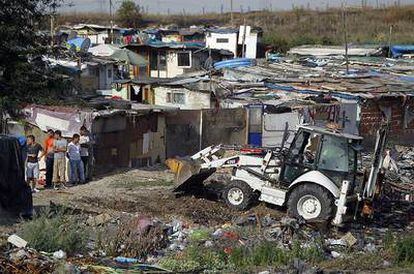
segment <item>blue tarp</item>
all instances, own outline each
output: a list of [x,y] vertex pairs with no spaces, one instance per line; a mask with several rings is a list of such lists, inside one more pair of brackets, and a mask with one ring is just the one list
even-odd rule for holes
[[79,37],[67,41],[67,43],[71,49],[73,47],[77,52],[80,51],[87,52],[91,44],[91,42],[89,38],[83,38]]
[[146,45],[156,48],[199,48],[203,48],[205,47],[205,43],[191,42],[170,42],[168,43],[157,40],[151,40],[147,41]]
[[391,49],[392,57],[399,57],[403,55],[404,54],[413,54],[414,52],[414,45],[393,45],[395,46],[391,46]]
[[227,68],[231,68],[244,67],[251,66],[255,65],[255,59],[243,58],[234,58],[236,59],[232,59],[221,61],[214,63],[214,68],[218,70],[218,69]]

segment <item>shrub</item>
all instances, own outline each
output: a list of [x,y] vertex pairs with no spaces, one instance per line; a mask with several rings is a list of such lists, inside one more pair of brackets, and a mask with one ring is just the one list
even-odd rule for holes
[[394,248],[394,258],[396,263],[403,266],[410,266],[414,265],[414,235],[411,235],[400,239],[396,241]]
[[40,251],[53,252],[61,249],[69,254],[78,253],[84,251],[87,244],[88,234],[80,224],[77,218],[69,215],[67,216],[60,212],[51,216],[48,212],[42,213],[36,218],[31,221],[24,222],[20,234],[28,243],[30,247]]
[[245,246],[229,247],[224,250],[216,247],[205,247],[199,244],[192,244],[183,252],[170,255],[160,261],[160,265],[172,271],[192,271],[208,269],[214,271],[232,270],[237,272],[244,271],[250,272],[254,269],[266,267],[280,267],[291,263],[296,257],[311,263],[318,262],[323,259],[323,253],[317,244],[313,244],[307,247],[301,247],[298,243],[293,245],[291,250],[280,247],[277,243],[265,241],[256,245],[247,247]]
[[144,230],[140,229],[140,218],[135,218],[121,222],[116,230],[112,232],[108,227],[98,232],[97,239],[97,244],[98,248],[104,251],[108,256],[123,256],[137,258],[142,258],[155,251],[166,246],[166,237],[164,229],[160,226],[148,226],[148,228]]

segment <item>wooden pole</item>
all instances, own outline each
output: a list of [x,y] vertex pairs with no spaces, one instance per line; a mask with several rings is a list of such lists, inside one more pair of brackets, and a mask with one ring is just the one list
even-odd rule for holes
[[112,4],[112,0],[109,0],[110,16],[110,44],[113,44],[114,37],[113,36],[113,19]]
[[343,29],[345,48],[345,53],[346,69],[346,73],[349,74],[349,66],[348,49],[348,42],[347,31],[346,16],[346,12],[344,3],[342,3],[342,13]]
[[231,14],[231,25],[234,26],[234,22],[233,11],[233,0],[230,0],[230,4]]
[[393,27],[394,26],[390,25],[389,30],[388,48],[388,57],[391,57],[391,53],[392,39],[392,35]]
[[245,58],[246,54],[246,28],[247,28],[246,24],[246,20],[244,17],[243,22],[243,28],[242,45],[242,58]]

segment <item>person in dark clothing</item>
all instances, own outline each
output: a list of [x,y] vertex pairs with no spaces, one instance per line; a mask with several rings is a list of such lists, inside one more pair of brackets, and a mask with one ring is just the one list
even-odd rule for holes
[[54,152],[53,148],[54,144],[54,131],[50,129],[49,129],[47,133],[48,137],[46,139],[44,143],[44,151],[42,156],[40,157],[46,156],[45,163],[46,161],[46,188],[52,188],[53,169],[54,161]]
[[40,144],[36,143],[35,138],[32,134],[27,137],[27,149],[26,172],[26,176],[28,184],[31,186],[32,192],[37,192],[39,191],[36,186],[37,186],[40,171],[39,170],[39,159],[38,157],[40,152],[44,151],[43,150],[42,146]]
[[89,133],[86,127],[83,125],[80,129],[80,138],[79,143],[81,147],[80,153],[84,168],[84,172],[86,180],[89,181],[91,177],[91,173],[89,163],[90,159],[89,158],[89,152],[90,142]]

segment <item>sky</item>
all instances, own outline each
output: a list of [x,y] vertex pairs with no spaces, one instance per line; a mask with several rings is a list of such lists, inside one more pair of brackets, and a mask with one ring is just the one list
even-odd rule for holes
[[[223,9],[224,13],[230,11],[230,0],[136,0],[134,1],[150,13],[161,13],[165,14],[170,13],[197,13],[201,14],[203,11],[208,12],[215,12],[219,13]],[[343,1],[350,5],[360,5],[363,0],[233,0],[233,10],[238,11],[259,10],[265,8],[275,10],[286,10],[290,9],[294,6],[300,6],[323,9],[328,7],[340,6]],[[60,12],[109,12],[109,4],[110,0],[63,0],[67,3],[60,8]],[[410,4],[414,4],[414,0],[367,0],[368,4],[372,6],[387,4],[388,5],[398,2],[402,5]],[[112,0],[115,10],[123,0]],[[68,4],[71,2],[73,6]]]

